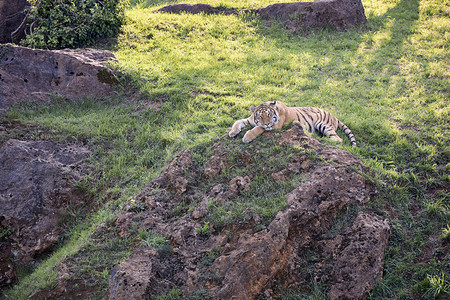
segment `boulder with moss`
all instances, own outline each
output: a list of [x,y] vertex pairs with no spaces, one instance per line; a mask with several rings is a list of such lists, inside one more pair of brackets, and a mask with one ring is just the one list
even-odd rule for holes
[[117,61],[113,54],[108,50],[85,49],[42,50],[10,45],[0,45],[0,111],[18,102],[24,101],[41,102],[49,102],[55,96],[76,100],[88,97],[95,97],[100,98],[111,96],[114,92],[113,86],[117,80],[108,63]]

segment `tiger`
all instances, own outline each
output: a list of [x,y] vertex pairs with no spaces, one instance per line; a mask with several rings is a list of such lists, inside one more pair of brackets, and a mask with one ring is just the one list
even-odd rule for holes
[[240,133],[242,129],[248,125],[255,127],[246,132],[242,140],[245,143],[249,143],[262,134],[265,130],[280,129],[286,124],[292,121],[297,122],[305,129],[312,133],[321,134],[330,137],[331,140],[341,142],[343,140],[335,133],[338,127],[346,134],[350,141],[352,146],[356,146],[356,140],[352,132],[349,128],[330,113],[322,109],[314,107],[288,107],[283,103],[279,101],[267,101],[256,107],[251,106],[252,115],[248,118],[239,120],[234,123],[228,137],[234,137]]

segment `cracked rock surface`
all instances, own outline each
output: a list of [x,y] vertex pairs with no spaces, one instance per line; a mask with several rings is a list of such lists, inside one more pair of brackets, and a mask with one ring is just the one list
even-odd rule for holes
[[48,141],[24,141],[11,139],[2,144],[0,148],[0,197],[0,226],[9,230],[10,234],[7,240],[0,243],[1,252],[0,261],[0,285],[10,284],[14,279],[14,262],[25,264],[32,262],[36,257],[48,251],[59,242],[62,232],[59,222],[62,213],[69,206],[75,206],[85,199],[82,194],[73,187],[86,172],[84,162],[91,152],[85,146],[56,144]]
[[0,45],[0,112],[13,104],[23,101],[44,102],[50,102],[53,95],[75,100],[87,97],[102,98],[112,94],[113,90],[112,86],[117,80],[111,69],[107,67],[107,62],[117,61],[113,54],[108,50],[85,49],[42,50],[16,46],[9,45]]

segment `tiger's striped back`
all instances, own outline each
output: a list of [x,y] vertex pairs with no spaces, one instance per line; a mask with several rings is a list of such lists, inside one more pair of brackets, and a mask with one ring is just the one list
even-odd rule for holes
[[[346,134],[350,141],[352,146],[356,146],[356,139],[351,131],[344,123],[340,121],[334,116],[330,113],[326,111],[319,108],[313,107],[287,107],[289,117],[287,122],[295,120],[301,123],[305,129],[313,133],[320,134],[324,135],[337,140],[341,140],[336,133],[336,131],[339,127]],[[293,118],[292,114],[295,114],[295,118]]]

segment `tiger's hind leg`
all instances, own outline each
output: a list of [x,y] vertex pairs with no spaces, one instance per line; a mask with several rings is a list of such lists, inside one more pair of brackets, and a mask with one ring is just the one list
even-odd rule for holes
[[319,125],[315,127],[322,133],[322,134],[328,137],[330,137],[330,139],[334,141],[340,142],[342,143],[343,141],[337,134],[335,130],[335,129],[330,126],[321,124],[317,124]]
[[330,139],[334,141],[336,141],[342,143],[343,141],[335,132],[334,133],[329,135]]
[[300,121],[294,120],[292,123],[292,127],[296,127],[300,129],[300,130],[304,132],[305,128],[304,127]]

